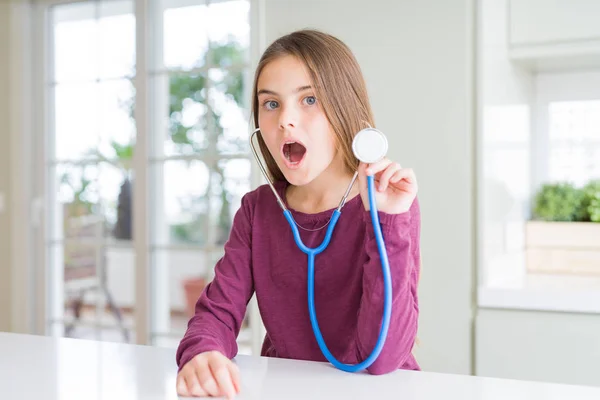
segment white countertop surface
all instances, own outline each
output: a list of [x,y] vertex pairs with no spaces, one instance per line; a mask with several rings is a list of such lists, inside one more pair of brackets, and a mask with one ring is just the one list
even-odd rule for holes
[[[158,400],[177,399],[175,389],[176,367],[173,349],[71,339],[0,333],[0,399],[23,400],[64,400],[68,399],[87,400]],[[382,376],[346,373],[335,369],[327,363],[321,363],[243,356],[238,356],[236,360],[241,369],[242,392],[237,399],[281,400],[318,399],[385,399],[419,400],[524,399],[586,399],[600,400],[600,388],[517,381],[402,370]]]

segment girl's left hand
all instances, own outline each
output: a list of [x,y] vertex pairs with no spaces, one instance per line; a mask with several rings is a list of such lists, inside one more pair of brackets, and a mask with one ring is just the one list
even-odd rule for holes
[[367,182],[367,175],[374,175],[375,198],[378,211],[380,211],[390,214],[398,214],[403,213],[409,210],[417,194],[418,189],[416,177],[412,169],[402,168],[399,164],[385,158],[374,164],[365,164],[361,162],[358,170],[359,174],[358,176],[360,193],[365,209],[370,211]]

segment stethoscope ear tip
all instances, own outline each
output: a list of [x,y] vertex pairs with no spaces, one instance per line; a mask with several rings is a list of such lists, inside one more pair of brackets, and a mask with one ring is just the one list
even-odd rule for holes
[[352,147],[355,157],[363,163],[371,164],[381,160],[386,156],[388,149],[388,142],[386,136],[380,131],[374,128],[369,127],[361,130],[355,136],[353,140]]

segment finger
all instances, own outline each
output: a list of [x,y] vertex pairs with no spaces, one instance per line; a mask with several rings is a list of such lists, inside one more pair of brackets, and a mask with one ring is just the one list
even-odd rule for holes
[[366,171],[369,165],[360,161],[358,169],[358,185],[361,199],[366,211],[370,209],[369,201],[368,188],[368,184]]
[[396,171],[390,179],[390,182],[395,183],[400,181],[404,179],[405,180],[409,183],[416,183],[416,178],[413,169],[409,168],[405,168],[397,171]]
[[368,169],[367,167],[366,174],[369,175],[374,175],[381,171],[385,170],[391,163],[392,165],[392,161],[387,158],[383,158],[383,159],[375,163],[369,164]]
[[368,165],[360,161],[358,169],[358,174],[359,188],[362,192],[367,190],[367,180],[366,178],[367,174],[366,172]]
[[383,192],[383,191],[387,190],[388,184],[391,177],[401,170],[400,164],[396,163],[392,163],[384,170],[380,177],[378,186],[378,190]]
[[236,392],[231,375],[226,364],[220,362],[211,364],[211,368],[213,372],[213,376],[215,379],[219,387],[219,394],[227,396],[228,399],[234,399]]
[[359,179],[366,176],[367,175],[366,171],[368,167],[368,165],[362,162],[360,162],[358,166]]
[[233,362],[228,364],[228,368],[233,382],[236,393],[240,394],[241,384],[241,380],[240,376],[239,367],[235,364]]
[[186,381],[183,375],[179,374],[177,378],[176,386],[177,390],[177,394],[180,396],[184,396],[189,397],[190,395]]
[[395,189],[407,192],[415,193],[418,192],[418,186],[416,178],[414,172],[409,170],[410,171],[401,170],[396,173],[390,180],[390,185],[394,187]]
[[195,369],[195,373],[197,377],[199,383],[201,387],[208,395],[212,396],[216,396],[220,395],[219,391],[218,386],[212,374],[212,372],[207,361],[205,361]]
[[203,390],[195,374],[195,373],[192,372],[184,377],[188,391],[188,396],[194,396],[198,397],[207,395],[207,391]]

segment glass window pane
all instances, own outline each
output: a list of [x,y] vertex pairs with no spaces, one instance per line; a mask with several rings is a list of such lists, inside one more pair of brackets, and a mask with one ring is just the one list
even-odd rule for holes
[[104,1],[99,3],[99,12],[98,26],[100,62],[99,69],[99,76],[101,79],[133,76],[135,72],[135,22],[133,1],[129,0],[113,0],[109,1]]
[[54,80],[58,82],[71,81],[88,81],[97,79],[130,76],[134,75],[135,51],[135,20],[133,12],[133,2],[129,0],[112,0],[99,2],[86,2],[56,6],[52,8],[53,35]]
[[214,257],[210,251],[196,250],[173,250],[161,249],[153,252],[151,260],[152,270],[153,306],[153,332],[164,334],[176,334],[183,337],[189,317],[193,316],[195,302],[204,288],[211,278],[210,273]]
[[203,66],[206,62],[206,53],[208,49],[208,29],[210,22],[208,8],[205,4],[201,4],[184,7],[174,8],[166,8],[169,4],[168,0],[162,1],[164,11],[163,16],[163,27],[164,31],[163,46],[163,59],[164,66],[168,68],[189,69]]
[[54,178],[53,193],[55,197],[55,201],[52,208],[49,213],[50,221],[52,227],[50,235],[50,240],[61,240],[64,236],[71,222],[83,218],[99,214],[98,169],[96,165],[74,165],[67,164],[63,165],[58,165],[50,169],[51,176]]
[[70,4],[53,7],[51,15],[53,30],[53,39],[54,80],[60,82],[71,80],[92,80],[98,78],[98,55],[98,25],[95,20],[96,12],[96,7],[94,3],[86,2],[75,4]]
[[65,242],[50,244],[48,249],[49,259],[49,290],[53,294],[48,319],[49,327],[55,335],[79,338],[127,342],[132,343],[135,339],[133,311],[135,303],[135,281],[134,256],[132,248],[118,248],[106,246],[102,239],[104,227],[102,219],[92,216],[70,219]]
[[231,66],[247,64],[249,59],[249,49],[250,29],[249,20],[250,2],[247,0],[234,0],[211,3],[209,7],[209,37],[211,44],[211,64],[222,67],[231,67]]
[[50,169],[50,173],[54,176],[55,204],[49,213],[51,227],[50,239],[54,241],[63,239],[68,231],[68,226],[82,218],[100,218],[104,221],[105,229],[103,238],[112,237],[122,240],[131,240],[132,202],[132,184],[130,176],[130,172],[109,163],[84,165],[60,164]]
[[548,107],[549,119],[549,138],[550,142],[549,161],[549,180],[554,181],[568,181],[578,186],[585,185],[589,180],[600,178],[600,163],[597,153],[600,148],[600,100],[585,101],[551,102]]
[[216,131],[217,143],[217,151],[221,154],[237,154],[249,152],[249,113],[245,106],[245,82],[243,70],[234,70],[212,69],[208,72],[211,80],[211,88],[209,92],[210,103],[213,110],[213,118]]
[[53,75],[48,83],[51,100],[48,108],[51,112],[48,142],[51,146],[48,179],[48,223],[49,241],[47,245],[49,311],[47,327],[53,334],[102,340],[135,341],[133,312],[135,303],[135,257],[130,242],[117,242],[113,238],[131,240],[132,184],[130,180],[135,128],[133,116],[134,90],[132,82],[135,58],[135,23],[132,0],[110,0],[58,5],[51,8],[51,55]]
[[[151,278],[153,291],[152,302],[152,343],[157,346],[175,348],[179,343],[185,332],[189,320],[194,313],[195,304],[206,286],[213,278],[213,272],[214,266],[223,255],[223,250],[206,251],[198,250],[170,250],[163,249],[154,251],[151,258],[152,268],[152,274]],[[248,328],[248,312],[238,339],[241,354],[250,354],[251,332]]]
[[99,140],[96,155],[102,158],[116,159],[124,165],[122,166],[130,168],[135,134],[135,121],[133,116],[135,95],[133,84],[130,79],[121,79],[101,82],[98,86],[99,98],[99,105],[98,109],[99,121],[98,127],[99,131]]
[[158,245],[173,244],[183,244],[204,245],[208,243],[207,231],[208,221],[209,199],[207,195],[209,184],[209,174],[207,166],[202,161],[181,161],[177,160],[156,164],[153,168],[153,175],[151,180],[154,184],[152,200],[154,201],[155,217],[153,231],[154,243]]
[[213,179],[212,193],[213,197],[212,205],[213,213],[216,217],[211,220],[212,224],[212,228],[215,232],[215,244],[222,246],[228,240],[234,216],[240,206],[241,199],[250,189],[250,177],[251,165],[249,159],[232,159],[230,160],[220,160],[217,165],[214,171],[215,179]]
[[98,144],[99,111],[99,84],[91,82],[89,83],[67,84],[60,84],[55,87],[55,113],[54,117],[55,123],[54,129],[55,135],[55,153],[51,156],[62,160],[67,159],[71,160],[83,158],[88,158],[93,155],[94,150]]
[[[108,165],[82,165],[60,164],[50,169],[56,180],[56,197],[50,212],[51,240],[48,244],[49,288],[51,295],[51,313],[49,317],[49,326],[55,334],[81,338],[93,338],[104,340],[132,341],[134,337],[130,328],[133,323],[132,313],[135,276],[133,250],[131,246],[113,247],[107,239],[114,227],[115,212],[114,199],[122,176],[118,170]],[[107,329],[119,334],[106,336]]]
[[106,233],[106,237],[115,239],[121,241],[129,241],[133,239],[133,187],[132,172],[115,163],[104,162],[99,165],[99,180],[98,184],[100,203],[100,212],[106,222],[107,229]]
[[168,76],[156,76],[153,80],[154,84],[152,95],[152,101],[156,110],[152,115],[153,147],[152,151],[157,157],[168,156],[200,154],[207,154],[211,140],[211,135],[214,135],[214,129],[211,129],[211,119],[214,113],[210,113],[207,105],[206,74],[175,74]]

